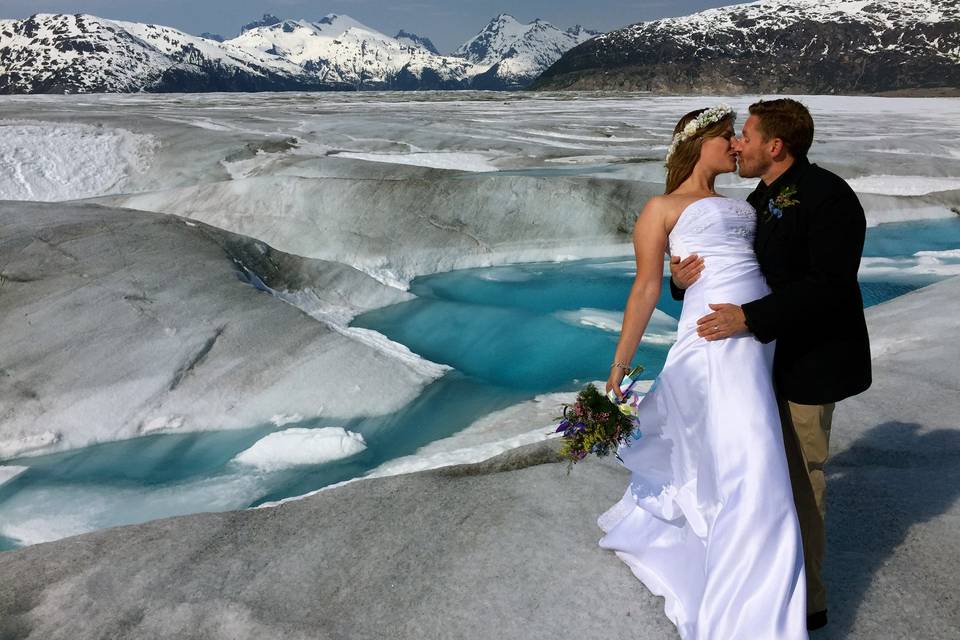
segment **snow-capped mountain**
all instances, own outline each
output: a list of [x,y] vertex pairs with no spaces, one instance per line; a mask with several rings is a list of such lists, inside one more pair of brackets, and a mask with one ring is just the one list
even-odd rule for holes
[[419,44],[411,44],[385,35],[347,16],[331,14],[314,22],[303,20],[285,20],[273,25],[252,28],[225,43],[244,50],[257,51],[297,65],[305,72],[316,76],[320,82],[357,88],[398,89],[430,88],[441,89],[466,87],[474,66],[462,59],[435,55]]
[[289,88],[310,88],[317,83],[299,79],[297,66],[276,57],[191,35],[166,27],[101,19],[93,16],[39,14],[24,20],[0,20],[0,93],[59,93],[92,92],[243,90],[250,91]]
[[318,20],[281,20],[269,14],[244,26],[239,36],[220,42],[210,36],[197,37],[169,27],[104,19],[88,15],[38,14],[24,20],[0,20],[0,93],[29,93],[308,90],[520,88],[561,55],[564,50],[594,34],[578,26],[564,32],[540,20],[524,26],[509,16],[500,16],[463,47],[462,55],[440,56],[429,40],[403,30],[394,39],[345,15],[330,14]]
[[569,49],[597,35],[597,32],[586,29],[579,25],[564,31],[547,22],[537,19],[527,24],[522,24],[509,14],[499,14],[475,36],[459,47],[453,54],[484,68],[483,72],[477,75],[472,84],[473,88],[519,88],[525,86],[556,61]]
[[704,93],[726,92],[803,93],[872,93],[903,90],[960,89],[960,0],[767,0],[704,11],[690,16],[640,23],[599,36],[569,51],[532,84],[537,89],[617,89]]
[[285,20],[273,24],[271,15],[251,25],[239,36],[221,43],[162,26],[109,20],[87,15],[39,14],[24,20],[0,20],[0,93],[49,93],[163,91],[219,91],[465,88],[477,70],[473,64],[459,58],[437,56],[419,45],[406,44],[365,26],[346,16],[329,15],[315,22]]
[[433,43],[429,38],[422,37],[414,33],[411,33],[401,29],[394,38],[405,44],[421,47],[432,53],[439,55],[439,52]]

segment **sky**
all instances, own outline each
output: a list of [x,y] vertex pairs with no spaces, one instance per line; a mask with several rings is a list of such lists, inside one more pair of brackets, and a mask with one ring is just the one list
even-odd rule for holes
[[196,35],[205,32],[217,33],[229,38],[237,35],[241,26],[268,12],[281,18],[315,20],[329,13],[346,14],[375,29],[393,37],[401,28],[430,38],[442,53],[449,53],[475,34],[499,13],[509,13],[524,23],[539,17],[563,29],[578,24],[600,31],[608,31],[642,21],[687,14],[708,8],[738,3],[734,0],[539,0],[327,0],[311,2],[296,0],[0,0],[0,18],[24,18],[36,13],[85,13],[107,18],[165,25]]

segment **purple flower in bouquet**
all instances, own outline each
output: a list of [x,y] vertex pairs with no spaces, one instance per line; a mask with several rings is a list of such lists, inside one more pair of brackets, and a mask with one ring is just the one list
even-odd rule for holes
[[616,452],[619,446],[628,444],[633,439],[639,438],[640,433],[633,414],[623,411],[606,396],[600,393],[593,384],[585,386],[579,393],[573,405],[564,405],[563,415],[557,418],[561,420],[554,433],[562,433],[563,443],[559,454],[568,460],[568,474],[573,464],[585,458],[590,453],[602,457]]

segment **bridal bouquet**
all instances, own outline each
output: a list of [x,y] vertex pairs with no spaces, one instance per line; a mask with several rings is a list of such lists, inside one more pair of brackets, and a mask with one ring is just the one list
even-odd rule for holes
[[573,405],[564,404],[563,415],[557,418],[562,420],[554,432],[562,432],[564,441],[560,451],[561,456],[568,460],[568,474],[573,464],[583,459],[591,452],[601,457],[616,451],[619,446],[640,438],[641,433],[634,417],[639,396],[631,391],[635,381],[634,377],[643,370],[639,365],[625,377],[620,387],[626,401],[617,404],[599,391],[592,383],[580,390]]

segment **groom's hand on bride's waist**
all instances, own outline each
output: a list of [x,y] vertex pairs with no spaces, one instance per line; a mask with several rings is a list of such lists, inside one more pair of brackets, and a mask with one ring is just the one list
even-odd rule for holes
[[704,266],[704,260],[696,254],[692,254],[682,260],[677,256],[671,256],[669,266],[671,274],[671,278],[675,286],[680,289],[687,289],[699,278]]
[[745,314],[740,306],[732,304],[709,304],[713,312],[700,318],[697,322],[697,334],[709,341],[719,340],[743,333],[748,331]]

